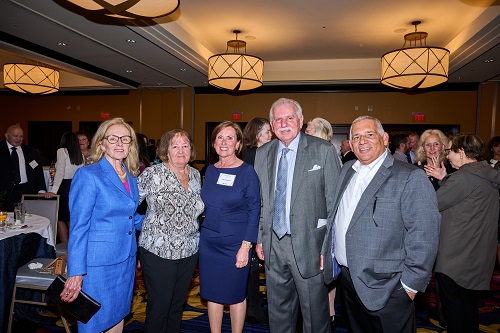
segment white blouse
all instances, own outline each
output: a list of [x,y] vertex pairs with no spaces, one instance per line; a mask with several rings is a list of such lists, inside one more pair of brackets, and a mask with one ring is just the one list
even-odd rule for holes
[[57,151],[57,160],[55,165],[56,171],[54,178],[53,184],[49,192],[57,193],[61,184],[63,179],[72,179],[75,173],[80,167],[84,166],[84,163],[77,165],[71,164],[68,152],[66,148],[59,148]]

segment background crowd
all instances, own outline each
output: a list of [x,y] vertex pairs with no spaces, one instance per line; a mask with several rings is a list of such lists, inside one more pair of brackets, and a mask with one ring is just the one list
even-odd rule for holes
[[[8,211],[26,193],[45,193],[46,197],[60,194],[58,233],[59,241],[68,242],[68,279],[60,298],[71,303],[82,289],[101,303],[102,309],[86,324],[78,323],[78,332],[122,332],[124,317],[129,313],[136,268],[141,266],[148,293],[145,332],[179,332],[186,296],[195,267],[199,267],[201,297],[206,300],[211,332],[221,332],[224,305],[229,305],[232,332],[242,332],[245,320],[269,325],[271,332],[330,332],[336,326],[335,297],[341,296],[349,330],[353,332],[415,332],[414,297],[425,292],[432,273],[436,278],[438,320],[452,332],[478,332],[476,291],[488,289],[497,256],[500,176],[500,137],[494,137],[486,144],[475,134],[453,134],[448,136],[438,129],[429,129],[420,134],[415,132],[386,133],[378,119],[366,116],[354,119],[348,136],[337,148],[331,143],[333,132],[330,122],[318,117],[308,122],[303,133],[304,117],[300,103],[283,97],[270,106],[269,119],[253,118],[242,131],[237,123],[224,121],[213,130],[210,143],[219,158],[206,168],[203,178],[192,165],[196,152],[190,134],[180,129],[171,130],[155,141],[136,131],[120,117],[103,122],[93,137],[84,132],[63,134],[57,154],[56,173],[50,189],[46,188],[40,159],[35,149],[23,144],[23,129],[16,125],[8,127],[0,147],[0,190],[6,193],[4,206]],[[260,302],[259,275],[262,265],[265,269],[268,307],[265,312]],[[140,231],[137,244],[136,230]]]

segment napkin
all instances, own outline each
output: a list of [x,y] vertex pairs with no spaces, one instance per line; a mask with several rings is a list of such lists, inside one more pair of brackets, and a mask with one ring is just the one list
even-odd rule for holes
[[31,263],[27,266],[31,269],[39,269],[43,267],[43,264],[38,262],[34,263]]

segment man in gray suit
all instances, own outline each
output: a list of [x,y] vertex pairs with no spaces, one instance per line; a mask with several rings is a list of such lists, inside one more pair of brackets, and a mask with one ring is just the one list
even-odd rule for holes
[[[271,126],[277,138],[256,150],[255,168],[261,184],[262,207],[258,242],[256,249],[257,255],[265,262],[270,332],[275,333],[294,333],[299,305],[303,315],[303,333],[325,333],[330,331],[327,289],[320,266],[320,253],[326,230],[327,222],[333,218],[333,196],[340,169],[334,146],[327,141],[301,133],[303,118],[301,106],[296,101],[283,98],[273,104],[270,111]],[[282,165],[286,165],[285,172],[282,172]]]
[[377,118],[362,116],[353,121],[350,132],[350,144],[359,161],[347,162],[342,168],[334,199],[335,214],[334,219],[330,220],[322,252],[324,256],[325,281],[333,280],[335,264],[340,264],[341,270],[340,276],[351,332],[416,332],[416,326],[413,300],[417,292],[424,292],[429,281],[438,246],[440,219],[435,192],[423,171],[408,163],[396,160],[387,150],[388,136]]

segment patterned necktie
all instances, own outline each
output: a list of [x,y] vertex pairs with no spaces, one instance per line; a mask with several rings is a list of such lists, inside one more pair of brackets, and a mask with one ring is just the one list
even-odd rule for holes
[[284,148],[279,162],[274,199],[273,229],[280,240],[287,232],[286,217],[286,193],[287,185],[288,163],[286,158],[286,154],[291,150],[287,148]]
[[12,150],[11,157],[12,163],[13,177],[13,181],[15,185],[19,184],[21,181],[19,163],[19,159],[17,151],[17,147],[12,147],[11,150]]

